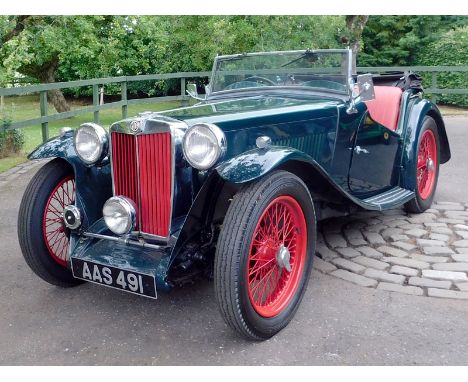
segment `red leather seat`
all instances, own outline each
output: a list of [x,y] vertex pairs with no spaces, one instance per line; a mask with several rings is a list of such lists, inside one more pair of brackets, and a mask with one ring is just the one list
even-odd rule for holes
[[394,131],[397,129],[398,120],[400,111],[400,103],[402,94],[402,90],[400,88],[391,86],[374,86],[375,96],[375,100],[367,101],[365,103],[367,107],[371,118],[382,125]]

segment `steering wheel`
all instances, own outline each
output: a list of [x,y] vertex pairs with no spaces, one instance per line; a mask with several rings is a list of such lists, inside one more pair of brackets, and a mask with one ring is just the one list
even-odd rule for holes
[[245,81],[248,81],[253,80],[257,82],[265,82],[271,85],[276,86],[276,83],[273,81],[267,78],[259,76],[252,76],[245,79]]

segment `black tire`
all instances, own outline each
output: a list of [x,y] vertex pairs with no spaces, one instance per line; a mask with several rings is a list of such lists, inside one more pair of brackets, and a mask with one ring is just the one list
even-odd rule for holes
[[[299,306],[306,289],[309,280],[315,248],[316,238],[316,220],[314,206],[309,191],[300,178],[286,171],[275,171],[260,180],[245,186],[235,195],[228,210],[219,236],[215,258],[214,278],[215,282],[215,293],[220,311],[226,323],[246,339],[263,340],[272,337],[287,325],[293,317]],[[287,305],[276,315],[272,317],[264,317],[257,313],[249,298],[247,274],[247,264],[250,247],[256,226],[264,211],[271,201],[280,196],[289,196],[296,200],[302,210],[305,220],[307,232],[306,252],[303,270],[293,296]]]
[[415,161],[417,164],[417,158],[420,146],[421,140],[425,131],[430,129],[434,135],[436,144],[437,159],[434,164],[435,175],[434,184],[431,191],[430,195],[423,199],[419,191],[416,170],[414,175],[415,177],[415,182],[416,186],[415,191],[415,198],[406,203],[404,207],[407,212],[414,213],[421,213],[425,211],[431,207],[435,193],[436,191],[439,173],[440,155],[440,144],[438,132],[437,125],[434,119],[427,115],[424,119],[423,124],[418,139],[418,143],[417,150],[415,154]]
[[71,270],[65,266],[58,263],[52,256],[48,249],[44,238],[43,225],[43,221],[45,210],[49,197],[61,180],[74,175],[71,166],[66,162],[60,159],[55,159],[44,165],[34,176],[31,180],[26,189],[21,202],[18,219],[18,237],[20,245],[25,261],[35,274],[47,282],[54,285],[62,287],[71,287],[83,283],[80,280],[73,278]]

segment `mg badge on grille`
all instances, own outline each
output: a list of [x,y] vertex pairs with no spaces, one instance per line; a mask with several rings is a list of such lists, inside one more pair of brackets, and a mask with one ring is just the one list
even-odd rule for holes
[[141,120],[132,120],[130,124],[130,130],[135,133],[140,131],[141,129]]

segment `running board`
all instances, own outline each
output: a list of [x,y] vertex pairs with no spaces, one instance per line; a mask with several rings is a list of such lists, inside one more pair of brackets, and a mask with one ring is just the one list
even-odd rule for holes
[[396,205],[400,205],[414,198],[414,192],[397,186],[390,189],[380,194],[361,200],[361,204],[368,209],[378,210],[382,210],[395,207]]

